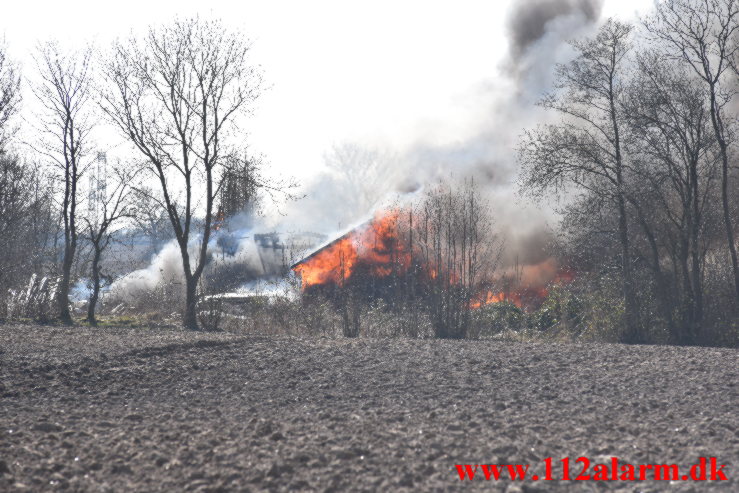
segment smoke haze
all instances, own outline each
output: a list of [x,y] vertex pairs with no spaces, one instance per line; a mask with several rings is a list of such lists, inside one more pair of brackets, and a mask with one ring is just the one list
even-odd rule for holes
[[347,183],[334,173],[328,172],[316,176],[305,188],[306,198],[290,206],[286,217],[277,220],[293,227],[306,227],[329,234],[339,229],[367,217],[371,210],[440,180],[473,177],[491,203],[497,228],[507,245],[503,264],[510,265],[517,261],[527,264],[540,263],[549,257],[547,250],[556,216],[550,208],[531,203],[516,194],[517,171],[515,153],[519,136],[523,129],[546,119],[534,104],[551,86],[555,63],[566,62],[571,53],[567,40],[591,33],[601,14],[602,0],[529,0],[515,2],[507,22],[509,45],[506,58],[497,68],[501,77],[482,82],[466,95],[462,104],[477,106],[461,135],[445,143],[445,134],[458,134],[461,128],[448,126],[441,120],[437,128],[427,124],[414,135],[395,145],[398,151],[393,161],[381,164],[389,168],[377,172],[388,176],[383,194],[373,203],[358,203],[346,199]]
[[602,7],[602,0],[522,0],[516,2],[508,21],[509,38],[510,42],[509,49],[509,56],[511,60],[515,60],[527,54],[529,48],[543,38],[551,28],[551,23],[554,19],[581,16],[586,23],[593,23],[598,20]]
[[[459,104],[476,107],[468,121],[449,126],[442,118],[435,122],[427,122],[413,134],[390,143],[353,144],[371,150],[381,148],[384,159],[370,164],[376,173],[373,188],[358,201],[356,187],[367,183],[350,183],[334,169],[318,173],[303,188],[304,198],[281,207],[279,213],[267,217],[252,231],[261,232],[271,231],[286,232],[311,231],[331,236],[370,217],[374,210],[393,204],[412,201],[428,185],[444,180],[473,177],[491,205],[497,230],[506,245],[502,268],[508,270],[514,265],[543,265],[551,256],[549,249],[556,217],[551,208],[522,199],[516,193],[517,172],[515,154],[518,138],[523,129],[546,119],[534,104],[551,86],[555,63],[566,62],[571,53],[567,40],[591,33],[599,20],[602,0],[528,0],[514,2],[507,21],[508,48],[506,58],[496,69],[500,76],[481,82],[468,92]],[[125,299],[133,293],[150,291],[162,281],[182,278],[181,260],[177,246],[173,241],[154,257],[150,267],[130,274],[112,286],[111,297]],[[255,273],[259,273],[258,254],[253,240],[245,233],[236,253],[227,261],[252,265]],[[213,255],[223,254],[216,245]]]

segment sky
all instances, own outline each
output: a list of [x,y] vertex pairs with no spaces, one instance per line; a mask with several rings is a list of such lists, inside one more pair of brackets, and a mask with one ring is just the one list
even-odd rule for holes
[[[268,88],[258,102],[247,129],[251,150],[265,154],[274,173],[304,180],[323,166],[323,155],[334,143],[355,142],[402,151],[420,141],[444,144],[466,138],[487,115],[488,107],[479,100],[480,88],[494,84],[500,76],[501,63],[507,53],[506,20],[511,1],[382,1],[362,2],[336,1],[197,1],[183,0],[110,2],[68,1],[9,2],[5,7],[0,26],[10,55],[21,62],[25,75],[33,78],[34,64],[32,54],[37,43],[54,38],[71,49],[90,43],[103,48],[116,38],[145,30],[148,25],[166,22],[174,16],[198,15],[222,18],[227,24],[242,30],[253,42],[253,62],[262,66]],[[613,15],[627,18],[650,7],[650,0],[606,0],[602,17]]]

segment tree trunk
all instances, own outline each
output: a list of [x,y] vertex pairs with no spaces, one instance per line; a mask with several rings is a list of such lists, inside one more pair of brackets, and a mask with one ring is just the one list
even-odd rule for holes
[[693,160],[690,167],[690,174],[691,196],[692,201],[691,208],[690,240],[691,274],[691,278],[693,298],[694,303],[690,330],[695,341],[700,340],[702,335],[703,315],[703,289],[701,271],[701,259],[699,239],[701,228],[700,193],[698,181],[698,176],[697,163]]
[[[614,135],[615,167],[616,172],[617,200],[619,215],[619,237],[622,253],[622,264],[625,330],[622,336],[622,342],[631,343],[637,343],[641,340],[638,323],[638,304],[637,304],[631,259],[626,206],[626,199],[624,191],[623,163],[621,150],[620,133],[613,87],[614,75],[612,71],[610,80],[609,92],[610,117]],[[615,68],[615,53],[612,62]]]
[[61,322],[68,325],[72,325],[73,323],[69,307],[69,288],[71,276],[71,270],[76,246],[74,242],[68,242],[65,251],[63,263],[62,275],[57,298],[59,310],[59,318]]
[[694,329],[694,323],[696,316],[696,303],[692,280],[690,275],[689,260],[689,254],[687,242],[684,242],[679,252],[679,262],[682,273],[682,277],[683,289],[685,293],[685,299],[683,306],[684,315],[681,322],[681,337],[676,342],[680,344],[689,345],[693,344],[695,336]]
[[737,257],[737,251],[735,241],[735,237],[731,220],[731,216],[728,192],[728,160],[727,151],[724,144],[721,145],[722,163],[722,181],[721,185],[723,214],[732,266],[736,296],[737,301],[739,301],[739,261]]
[[198,279],[193,276],[186,273],[186,298],[183,325],[186,329],[198,331],[199,327],[197,319],[197,283]]
[[87,321],[92,326],[97,326],[97,323],[95,315],[96,305],[99,297],[100,287],[100,279],[99,264],[101,253],[99,247],[95,246],[93,255],[92,266],[92,290],[88,305]]
[[650,246],[652,261],[652,270],[656,287],[656,296],[660,310],[670,333],[672,338],[680,335],[675,334],[676,330],[672,313],[673,306],[669,296],[670,291],[669,284],[661,267],[659,249],[654,234],[647,222],[642,209],[637,202],[632,199],[630,201],[635,207],[637,211],[637,217]]
[[[694,218],[693,231],[691,232],[692,238],[692,250],[691,254],[692,270],[692,280],[694,299],[694,311],[692,321],[691,331],[696,340],[701,340],[703,329],[703,289],[702,280],[700,247],[698,243],[699,229],[698,220]],[[697,206],[694,208],[697,210]]]
[[74,221],[75,217],[75,195],[76,191],[74,174],[70,180],[69,170],[67,168],[65,178],[65,196],[63,208],[65,232],[64,243],[64,254],[62,266],[62,278],[59,287],[58,295],[57,299],[59,312],[59,318],[62,323],[68,325],[72,325],[73,323],[69,307],[69,287],[71,276],[71,271],[76,248],[76,233]]
[[710,85],[710,110],[713,128],[718,142],[722,161],[722,174],[721,187],[723,215],[725,226],[734,280],[735,293],[737,301],[739,301],[739,262],[735,242],[735,238],[732,225],[728,192],[728,169],[729,167],[727,145],[723,133],[723,124],[717,107],[716,96],[716,89],[714,85]]
[[622,342],[629,343],[637,343],[642,341],[639,332],[637,310],[638,312],[638,306],[636,298],[632,267],[631,263],[630,246],[628,235],[628,227],[626,213],[626,209],[623,195],[619,194],[618,198],[619,218],[619,236],[622,252],[622,267],[623,281],[624,307],[625,311],[624,316],[625,330],[622,336]]

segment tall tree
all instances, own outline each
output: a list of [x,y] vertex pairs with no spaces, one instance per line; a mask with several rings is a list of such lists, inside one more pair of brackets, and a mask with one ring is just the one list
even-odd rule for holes
[[5,147],[12,132],[11,119],[16,114],[20,101],[20,77],[16,68],[7,56],[5,47],[0,44],[0,248],[4,253],[0,262],[0,317],[4,317],[4,299],[8,289],[12,286],[15,277],[12,266],[17,266],[20,256],[15,255],[22,246],[22,241],[17,241],[23,229],[22,225],[27,213],[27,173],[16,156],[7,156]]
[[21,102],[20,81],[20,74],[15,64],[8,58],[5,47],[0,44],[0,153],[4,151],[8,140],[12,133],[11,120],[18,110]]
[[739,302],[739,266],[731,207],[729,151],[732,120],[726,116],[727,107],[734,97],[736,81],[729,79],[733,63],[739,53],[737,38],[739,31],[739,0],[669,0],[656,3],[656,13],[645,21],[646,30],[665,46],[663,55],[682,61],[703,81],[713,130],[719,148],[721,160],[721,197],[726,235],[733,276],[736,298]]
[[[704,310],[703,273],[708,229],[706,218],[716,179],[718,151],[710,122],[709,111],[700,81],[683,67],[653,51],[646,51],[637,56],[637,73],[630,87],[625,108],[633,137],[629,144],[639,188],[627,196],[635,208],[638,222],[642,228],[651,252],[651,268],[654,272],[657,288],[656,296],[660,303],[671,330],[672,341],[676,343],[695,343],[701,335]],[[673,279],[668,283],[662,264],[665,258],[672,259]],[[672,320],[672,307],[679,303],[682,313],[680,322]]]
[[610,204],[615,210],[617,218],[617,240],[620,245],[624,303],[624,330],[622,336],[623,342],[640,342],[639,317],[631,250],[627,193],[628,166],[624,152],[623,137],[625,122],[621,107],[627,73],[627,56],[631,49],[631,25],[608,19],[594,38],[571,42],[576,54],[571,62],[557,67],[555,91],[544,98],[539,104],[563,116],[561,123],[546,125],[525,134],[519,149],[523,190],[536,195],[552,190],[556,193],[564,193],[570,184]]
[[62,274],[57,296],[60,321],[71,325],[72,320],[69,308],[69,294],[71,274],[77,248],[78,230],[77,224],[78,186],[85,169],[84,159],[88,152],[88,144],[92,127],[91,114],[94,107],[92,96],[91,49],[78,53],[63,53],[56,42],[49,42],[39,48],[36,60],[40,76],[33,90],[41,105],[42,111],[39,116],[41,136],[41,141],[37,150],[52,160],[60,175],[63,186],[61,201],[61,214],[64,226],[64,251],[62,265]]
[[133,205],[131,200],[132,194],[131,184],[134,172],[124,166],[107,166],[107,160],[103,160],[104,166],[99,166],[91,183],[92,191],[90,195],[89,214],[84,218],[86,225],[85,233],[92,246],[91,275],[91,291],[88,306],[87,320],[90,325],[97,326],[96,307],[99,297],[102,282],[101,265],[103,254],[112,241],[115,232],[122,219],[131,215]]
[[[219,176],[224,159],[235,152],[230,144],[238,129],[239,117],[246,115],[261,91],[261,77],[259,69],[250,63],[250,45],[240,33],[229,30],[220,22],[194,18],[151,29],[143,40],[132,39],[115,44],[106,71],[109,88],[103,95],[103,108],[114,124],[145,158],[147,169],[161,185],[158,200],[169,216],[181,254],[185,279],[186,298],[183,320],[184,326],[194,330],[198,329],[196,311],[198,282],[205,266],[214,215],[214,203],[218,195]],[[193,231],[193,219],[197,216],[204,218],[202,231]],[[193,259],[190,247],[195,246]]]

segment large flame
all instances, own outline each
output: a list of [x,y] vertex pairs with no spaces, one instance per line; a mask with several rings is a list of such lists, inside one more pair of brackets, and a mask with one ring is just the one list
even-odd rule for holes
[[[340,237],[294,266],[293,270],[300,275],[303,290],[313,286],[328,284],[343,286],[357,270],[376,278],[384,278],[392,274],[401,275],[409,271],[413,257],[406,242],[402,241],[399,210],[377,215],[369,222]],[[505,302],[512,303],[521,308],[538,307],[548,295],[549,288],[554,285],[570,282],[574,276],[572,272],[559,266],[552,257],[540,263],[505,269],[497,273],[493,279],[483,280],[484,285],[469,303],[470,308],[479,308],[488,304]],[[436,279],[440,273],[435,265],[419,265],[420,272],[425,272],[426,279],[430,281]],[[456,276],[454,272],[447,274],[442,271],[443,276],[448,274],[450,282],[455,283]],[[492,289],[486,286],[504,286],[504,289]],[[416,262],[423,256],[416,255]]]
[[351,237],[345,236],[332,243],[306,261],[295,266],[294,271],[300,275],[303,289],[313,285],[324,284],[331,282],[342,285],[351,273],[353,267],[357,260],[357,250]]
[[346,234],[315,253],[307,259],[293,267],[294,271],[300,275],[303,289],[311,286],[329,283],[343,285],[359,265],[367,266],[374,277],[385,277],[394,272],[405,272],[410,264],[410,256],[400,240],[398,220],[400,212],[393,211],[382,215],[378,215],[370,222]]

